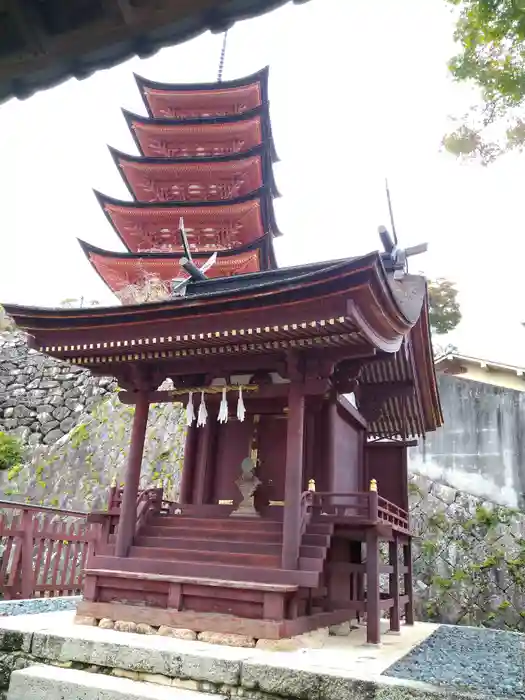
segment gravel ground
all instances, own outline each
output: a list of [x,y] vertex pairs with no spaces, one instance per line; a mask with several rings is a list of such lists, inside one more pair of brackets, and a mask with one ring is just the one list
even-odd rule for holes
[[501,697],[516,697],[525,698],[525,635],[516,633],[478,628],[454,626],[440,626],[430,637],[385,671],[384,675],[400,678],[420,681],[436,685],[453,687],[464,692],[481,692],[485,695]]
[[0,601],[0,617],[7,616],[34,614],[76,609],[77,605],[81,600],[81,596],[72,596],[68,597],[44,598],[39,599],[8,601]]

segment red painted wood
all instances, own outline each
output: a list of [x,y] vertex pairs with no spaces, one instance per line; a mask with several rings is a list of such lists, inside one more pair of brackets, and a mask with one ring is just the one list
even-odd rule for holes
[[116,546],[116,554],[120,557],[126,557],[134,535],[136,519],[136,505],[141,469],[143,452],[149,409],[149,405],[146,394],[142,394],[137,400],[133,422],[131,441],[125,480],[125,487],[122,502]]
[[203,521],[203,527],[186,527],[182,528],[170,527],[166,527],[158,525],[149,525],[145,527],[142,534],[149,537],[174,537],[189,538],[194,537],[199,539],[203,539],[207,538],[222,541],[227,538],[233,541],[244,542],[256,540],[260,542],[272,543],[276,544],[282,542],[282,534],[279,532],[272,532],[252,531],[248,533],[245,531],[240,531],[236,532],[228,530],[209,529],[204,525],[207,521]]
[[250,566],[276,568],[280,565],[280,556],[276,556],[257,554],[226,552],[205,551],[199,550],[186,550],[183,552],[176,552],[172,549],[162,549],[158,547],[142,547],[132,546],[130,549],[130,556],[144,559],[166,559],[170,561],[187,562],[189,567],[194,562],[209,562],[221,564],[230,564],[236,566]]
[[367,643],[377,644],[380,640],[380,602],[379,559],[378,538],[374,529],[369,529],[367,533],[366,546],[366,602],[367,624]]
[[291,386],[289,396],[289,408],[287,424],[286,461],[285,492],[285,501],[286,505],[283,524],[283,541],[282,568],[292,570],[297,568],[301,534],[301,501],[303,474],[303,454],[305,399],[301,385],[294,382]]
[[315,572],[301,571],[297,570],[293,571],[255,567],[239,566],[198,562],[185,562],[131,558],[123,558],[107,556],[94,556],[92,564],[93,568],[151,573],[204,578],[213,578],[236,581],[252,581],[264,583],[271,583],[294,584],[307,587],[317,587],[319,583],[319,574]]

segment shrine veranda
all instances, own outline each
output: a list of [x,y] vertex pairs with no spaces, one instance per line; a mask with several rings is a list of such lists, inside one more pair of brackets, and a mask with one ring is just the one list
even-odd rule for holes
[[[125,202],[96,193],[107,220],[127,250],[122,254],[80,244],[92,267],[121,301],[121,306],[54,310],[5,304],[6,310],[36,350],[118,380],[122,401],[136,407],[124,488],[112,488],[107,510],[89,515],[101,532],[89,554],[79,615],[191,630],[241,634],[258,639],[281,639],[356,619],[366,622],[368,642],[379,643],[381,617],[387,615],[392,633],[413,622],[411,533],[408,512],[407,447],[443,423],[431,349],[426,280],[407,271],[406,255],[382,229],[383,252],[286,268],[277,267],[273,240],[280,236],[272,204],[278,193],[272,168],[277,159],[269,115],[268,69],[243,79],[198,85],[166,85],[136,77],[148,116],[125,114],[140,156],[111,152],[132,198]],[[138,491],[150,403],[183,402],[188,429],[178,502],[166,501],[162,487]],[[380,574],[388,574],[388,587],[381,589]]]

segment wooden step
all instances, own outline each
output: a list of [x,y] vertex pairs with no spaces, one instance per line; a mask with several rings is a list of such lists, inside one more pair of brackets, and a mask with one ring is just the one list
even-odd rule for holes
[[172,561],[177,561],[183,558],[185,561],[198,562],[208,562],[227,565],[279,568],[281,561],[281,556],[258,554],[240,553],[219,551],[187,550],[176,550],[157,547],[150,547],[132,546],[130,552],[130,556],[133,557],[155,559],[164,559]]
[[225,518],[202,518],[179,516],[157,516],[150,521],[152,525],[163,525],[171,527],[176,527],[191,528],[195,527],[220,530],[233,530],[274,532],[281,533],[283,528],[282,522],[268,520],[261,518],[239,518],[235,517]]
[[229,541],[244,542],[258,542],[272,544],[282,544],[282,533],[278,532],[254,532],[239,530],[226,531],[221,531],[214,529],[210,529],[205,526],[188,528],[168,527],[164,525],[148,524],[140,531],[140,535],[151,537],[189,538],[204,539],[224,541],[226,537]]
[[[281,543],[240,542],[228,540],[194,539],[178,537],[148,536],[140,536],[135,539],[134,544],[139,547],[157,547],[176,550],[192,550],[256,554],[260,554],[281,556],[282,548]],[[300,551],[300,556],[316,558],[324,558],[326,554],[326,547],[303,545]]]
[[303,535],[302,541],[304,545],[310,546],[321,547],[327,549],[330,547],[331,539],[330,535],[326,535],[322,534],[321,535],[315,534],[311,534],[307,533]]
[[236,581],[254,581],[262,583],[290,584],[310,588],[317,588],[319,584],[320,574],[316,572],[297,570],[290,570],[217,564],[179,560],[177,561],[144,559],[133,557],[118,557],[106,555],[100,556],[96,555],[90,560],[90,569],[104,569],[190,577],[213,578]]

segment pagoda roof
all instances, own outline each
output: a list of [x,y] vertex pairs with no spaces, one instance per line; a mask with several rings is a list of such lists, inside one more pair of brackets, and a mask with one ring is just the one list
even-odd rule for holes
[[269,114],[269,106],[267,102],[255,109],[233,116],[176,120],[144,117],[125,110],[122,110],[138,149],[142,156],[176,158],[189,156],[206,157],[244,152],[267,142],[269,146],[273,163],[278,160],[274,145]]
[[276,224],[271,193],[264,187],[248,195],[227,201],[183,202],[128,202],[111,198],[95,191],[97,198],[108,220],[125,246],[132,252],[181,252],[182,248],[179,231],[180,217],[184,218],[185,227],[191,249],[208,254],[230,248],[234,250],[266,236],[278,236],[282,235]]
[[268,80],[269,68],[265,67],[252,75],[232,80],[217,82],[172,84],[152,81],[135,74],[135,78],[147,111],[151,117],[183,118],[209,116],[221,116],[237,114],[256,108],[268,100]]
[[[129,296],[131,287],[142,285],[149,280],[159,280],[169,288],[173,279],[187,278],[188,274],[180,267],[180,260],[183,256],[183,252],[175,253],[165,253],[153,252],[138,254],[108,251],[79,240],[81,247],[95,270],[108,287],[117,295]],[[228,277],[232,275],[259,271],[275,265],[271,243],[266,239],[261,239],[237,250],[217,251],[217,260],[207,273],[207,277]],[[210,256],[210,252],[196,252],[191,255],[197,264],[206,262]]]
[[173,159],[136,156],[126,154],[110,147],[110,153],[131,195],[139,201],[147,202],[170,201],[222,201],[247,195],[267,184],[273,197],[280,196],[275,182],[268,145],[262,144],[244,153],[206,158],[194,157]]
[[46,309],[5,304],[5,309],[19,327],[29,333],[32,346],[48,354],[89,368],[98,373],[120,377],[132,363],[142,363],[159,371],[159,385],[165,376],[174,376],[191,372],[204,372],[225,362],[234,370],[243,357],[252,356],[259,367],[263,357],[284,357],[291,350],[308,352],[321,359],[335,352],[339,358],[367,358],[358,382],[363,386],[401,381],[412,387],[404,399],[392,399],[369,428],[370,434],[377,437],[408,434],[420,435],[441,425],[442,416],[436,387],[429,332],[426,284],[423,277],[408,275],[396,282],[385,269],[379,252],[365,256],[189,283],[186,296],[160,302],[110,308]]

